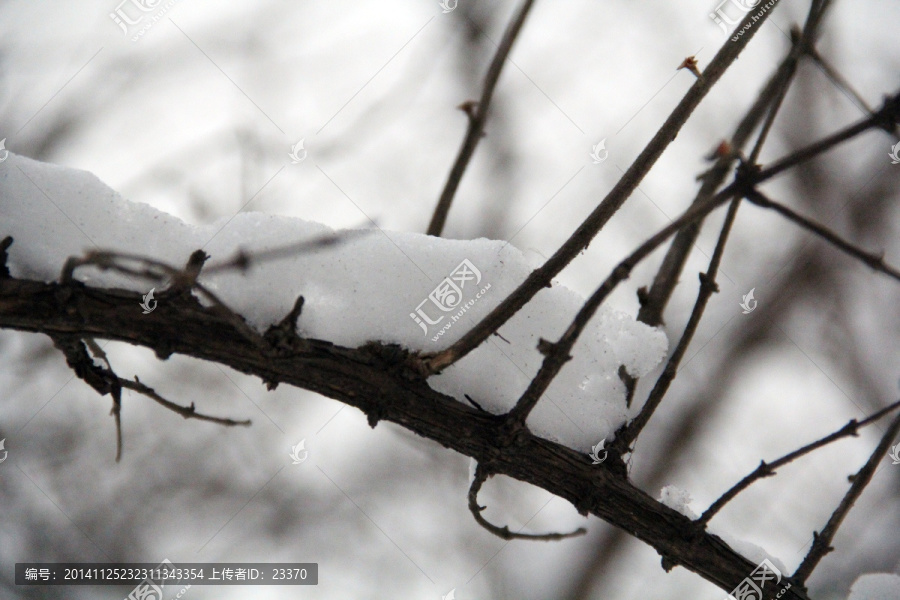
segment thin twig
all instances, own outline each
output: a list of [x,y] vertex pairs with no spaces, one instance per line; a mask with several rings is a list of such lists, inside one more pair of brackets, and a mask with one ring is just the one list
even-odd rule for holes
[[[719,157],[715,165],[701,176],[702,185],[692,203],[698,203],[709,197],[722,185],[732,166],[762,118],[767,114],[771,114],[770,107],[789,87],[797,71],[797,66],[804,53],[803,47],[812,43],[825,11],[831,0],[823,3],[819,11],[815,2],[811,5],[801,38],[793,38],[793,45],[776,70],[759,93],[754,103],[737,126],[728,144],[732,152]],[[662,325],[662,315],[674,289],[679,280],[688,256],[699,234],[701,222],[696,222],[678,232],[670,245],[639,310],[637,319],[652,326]]]
[[94,362],[83,340],[78,336],[66,334],[49,334],[55,347],[61,351],[65,357],[68,365],[76,375],[101,395],[110,394],[113,400],[111,412],[115,419],[117,448],[116,453],[116,462],[120,461],[123,449],[121,422],[121,387],[118,376],[113,371],[101,348],[100,353],[107,364],[107,368],[99,366]]
[[811,452],[842,438],[857,435],[858,430],[878,420],[882,417],[900,406],[900,400],[878,411],[862,421],[858,422],[853,418],[842,428],[809,444],[789,453],[770,463],[761,461],[758,467],[727,491],[706,510],[696,522],[705,525],[729,502],[753,483],[759,479],[774,475],[777,469]]
[[583,535],[587,532],[585,528],[579,528],[569,533],[526,534],[510,531],[508,526],[499,527],[486,520],[480,513],[487,507],[478,505],[477,495],[488,476],[488,471],[479,464],[476,468],[476,472],[468,494],[469,508],[477,522],[489,532],[505,540],[522,539],[541,541],[554,541]]
[[852,484],[839,505],[832,514],[822,532],[813,534],[814,539],[809,552],[792,577],[801,582],[805,582],[815,569],[823,557],[834,549],[830,544],[844,519],[870,481],[876,470],[877,465],[889,450],[891,443],[900,429],[900,415],[897,415],[891,424],[867,462],[856,474],[850,477]]
[[816,48],[811,47],[807,49],[807,53],[824,72],[834,85],[851,97],[866,112],[870,114],[874,112],[872,107],[866,101],[838,71],[820,54]]
[[667,239],[686,224],[701,218],[740,192],[735,192],[738,186],[736,182],[702,204],[693,205],[678,218],[662,229],[646,241],[616,266],[607,278],[583,305],[562,337],[555,344],[542,340],[538,348],[546,355],[537,374],[507,416],[507,430],[512,435],[523,426],[528,416],[561,368],[571,357],[569,353],[580,335],[601,304],[621,281],[628,278],[633,268]]
[[828,228],[800,215],[791,209],[769,198],[760,192],[753,190],[747,196],[748,201],[759,206],[772,209],[788,219],[820,237],[850,256],[859,260],[874,270],[881,272],[895,279],[900,281],[900,270],[886,263],[883,259],[883,254],[868,252],[844,240]]
[[616,437],[615,446],[620,453],[626,452],[648,422],[668,390],[677,373],[678,367],[697,329],[711,295],[718,292],[716,278],[729,234],[733,226],[740,203],[740,199],[734,199],[731,203],[719,235],[718,241],[705,274],[700,274],[700,284],[695,304],[681,337],[643,406],[635,419],[625,427],[621,434]]
[[[191,268],[193,260],[188,262],[188,268],[178,269],[160,261],[138,255],[105,250],[96,250],[87,253],[83,258],[71,257],[67,260],[60,281],[71,281],[75,267],[93,265],[103,270],[111,270],[156,281],[170,279],[173,290],[195,289],[215,306],[223,316],[229,320],[236,330],[252,343],[261,348],[266,346],[262,336],[249,326],[243,318],[232,310],[213,292],[197,281],[198,269]],[[145,266],[139,268],[122,264],[122,260],[136,262]]]
[[136,375],[134,381],[121,378],[118,379],[122,387],[135,391],[154,400],[166,408],[180,415],[186,419],[196,419],[226,426],[248,426],[252,424],[250,419],[239,421],[228,418],[213,417],[196,412],[194,402],[188,407],[184,407],[168,400],[162,397],[151,388],[142,383]]
[[[695,334],[712,294],[718,292],[718,286],[715,282],[722,256],[740,204],[740,199],[733,199],[721,229],[717,244],[706,273],[700,275],[700,286],[695,304],[681,338],[636,418],[624,428],[621,434],[616,438],[615,446],[620,453],[625,453],[649,421],[677,375],[679,365],[687,349]],[[764,145],[792,81],[793,70],[780,82],[780,86],[765,110],[765,117],[747,163],[751,164],[755,163]],[[695,240],[702,221],[697,221],[692,226],[681,229],[678,235],[690,231],[689,238],[692,245]],[[802,34],[795,37],[795,47],[803,43]],[[725,171],[720,171],[718,176],[712,175],[713,180],[723,176]],[[741,151],[732,149],[732,157]],[[685,264],[682,259],[678,275]],[[657,310],[661,311],[664,305],[657,305]],[[674,248],[678,236],[669,249]],[[664,299],[668,299],[669,289]],[[661,312],[655,316],[661,318]]]
[[[461,359],[479,345],[514,315],[541,290],[549,286],[553,278],[581,252],[589,245],[595,236],[631,195],[647,173],[678,133],[700,102],[740,54],[744,47],[761,27],[759,22],[766,20],[772,11],[768,11],[759,17],[757,23],[735,42],[724,44],[703,73],[701,78],[697,79],[654,136],[603,200],[557,251],[544,265],[532,272],[523,283],[483,319],[452,345],[442,351],[421,357],[421,369],[428,373],[436,373]],[[749,23],[754,15],[748,14],[741,25]]]
[[371,234],[377,230],[371,229],[359,229],[355,230],[345,230],[321,235],[311,239],[262,251],[250,252],[239,248],[231,258],[219,263],[205,267],[203,271],[205,275],[216,272],[236,269],[245,272],[255,263],[283,258],[288,258],[341,244],[356,238]]
[[494,56],[485,78],[481,98],[477,104],[468,102],[461,105],[468,117],[468,130],[440,197],[427,230],[428,235],[441,236],[453,199],[464,174],[478,144],[482,137],[490,103],[505,62],[534,3],[534,0],[524,0],[521,7],[508,26]]
[[790,168],[807,161],[814,157],[827,151],[869,129],[878,128],[884,129],[890,132],[894,126],[900,119],[900,91],[891,96],[886,98],[881,108],[870,116],[831,135],[796,151],[770,164],[759,172],[754,178],[754,183],[759,184]]

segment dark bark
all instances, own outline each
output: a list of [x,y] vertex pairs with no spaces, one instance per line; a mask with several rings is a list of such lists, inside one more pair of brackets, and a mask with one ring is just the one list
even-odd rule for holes
[[[152,348],[161,359],[178,353],[223,364],[241,372],[260,377],[270,387],[283,383],[314,391],[362,410],[373,427],[381,420],[394,422],[428,439],[479,461],[490,474],[502,474],[538,486],[572,503],[581,514],[593,514],[654,547],[663,558],[663,568],[682,565],[729,592],[757,566],[730,548],[720,538],[698,528],[691,520],[655,500],[628,481],[620,458],[612,454],[602,465],[594,466],[588,456],[521,430],[503,446],[503,419],[487,414],[431,389],[401,348],[372,343],[353,349],[320,340],[267,336],[270,346],[251,343],[219,309],[202,307],[189,293],[159,294],[158,308],[146,316],[139,310],[140,294],[122,290],[89,288],[76,281],[65,285],[0,277],[0,327],[55,336],[93,337],[121,341]],[[802,587],[796,583],[781,597],[787,600],[808,599]],[[789,583],[785,576],[777,588]]]

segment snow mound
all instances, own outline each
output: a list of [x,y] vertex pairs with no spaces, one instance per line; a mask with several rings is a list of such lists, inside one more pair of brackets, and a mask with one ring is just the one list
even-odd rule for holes
[[[450,240],[420,234],[376,230],[349,238],[344,243],[254,265],[247,274],[223,271],[201,276],[199,280],[260,332],[289,313],[298,294],[306,298],[298,326],[299,334],[355,348],[373,339],[419,351],[437,351],[457,340],[521,283],[532,270],[521,251],[500,240]],[[194,226],[144,204],[127,201],[90,173],[31,160],[11,153],[0,165],[0,237],[13,236],[9,265],[13,276],[56,281],[67,257],[83,255],[86,250],[99,249],[142,255],[182,268],[193,251],[201,248],[211,256],[207,266],[230,258],[241,248],[250,253],[285,246],[333,232],[325,225],[269,214],[245,212],[202,226]],[[533,412],[528,423],[534,433],[585,452],[627,420],[623,387],[617,375],[620,363],[634,376],[644,375],[659,362],[667,350],[666,335],[623,314],[602,308],[573,350],[573,356]],[[540,366],[542,357],[535,348],[540,337],[555,341],[568,326],[584,299],[557,283],[542,291],[498,332],[467,357],[429,381],[434,388],[464,401],[466,393],[487,410],[497,413],[510,410]],[[151,282],[83,266],[74,275],[88,285],[149,292]],[[141,306],[135,305],[135,318],[141,318]]]

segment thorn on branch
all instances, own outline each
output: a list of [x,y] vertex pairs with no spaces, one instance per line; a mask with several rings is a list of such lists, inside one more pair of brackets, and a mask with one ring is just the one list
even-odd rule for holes
[[508,344],[511,344],[511,342],[504,337],[498,332],[495,332],[492,334],[498,337],[502,340]]
[[618,375],[625,387],[626,391],[626,405],[629,409],[636,389],[637,378],[630,375],[624,365],[620,365],[618,371]]
[[[305,300],[303,296],[299,294],[290,312],[278,323],[273,325],[264,333],[263,337],[275,351],[280,353],[295,351],[301,349],[303,345],[303,340],[297,333],[297,325]],[[277,386],[277,382],[266,382],[267,386],[270,390]]]
[[636,293],[639,304],[642,308],[648,304],[650,300],[648,288],[645,286],[641,286]]
[[886,95],[882,106],[873,117],[875,124],[889,133],[893,134],[896,126],[900,121],[900,92],[891,97]]
[[478,117],[478,113],[479,105],[478,101],[472,100],[467,100],[456,107],[461,111],[465,112],[470,121],[471,122],[475,122]]
[[550,355],[554,351],[555,344],[543,338],[539,338],[537,346],[537,350],[545,357]]
[[676,70],[686,69],[693,73],[698,80],[702,80],[702,75],[698,67],[698,64],[695,56],[692,55],[684,59],[684,60]]
[[719,293],[720,289],[716,282],[714,278],[707,273],[702,273],[702,272],[698,274],[701,286],[707,293]]
[[182,293],[191,289],[196,283],[203,266],[210,256],[201,249],[197,249],[191,254],[183,270],[173,278],[173,282],[170,288],[173,292]]
[[671,571],[674,567],[678,566],[678,562],[669,557],[664,555],[661,560],[661,566],[667,573]]

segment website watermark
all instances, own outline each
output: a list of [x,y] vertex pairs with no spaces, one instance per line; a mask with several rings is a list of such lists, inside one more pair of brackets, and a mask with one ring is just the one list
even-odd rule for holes
[[742,301],[739,305],[743,310],[743,314],[748,314],[753,311],[757,307],[758,303],[754,298],[755,286],[747,294],[742,296]]
[[769,0],[764,5],[762,0],[722,0],[708,16],[722,29],[725,36],[729,35],[728,26],[738,25],[747,14],[759,6],[759,10],[751,18],[751,22],[735,32],[731,40],[735,43],[747,31],[769,10],[777,4],[778,0]]
[[[168,576],[171,571],[174,577],[175,564],[165,558],[156,568],[150,570],[150,577],[146,578],[134,588],[124,600],[164,600],[165,579],[175,579]],[[180,599],[192,585],[185,585],[172,599]]]
[[[764,600],[763,591],[766,585],[767,581],[774,580],[774,585],[778,585],[782,579],[782,575],[779,569],[767,559],[764,559],[753,571],[748,577],[744,578],[740,584],[727,596],[725,600]],[[781,598],[785,592],[791,588],[791,583],[787,583],[773,598],[776,599]]]
[[304,146],[305,138],[301,138],[296,144],[291,147],[291,151],[289,154],[292,164],[297,164],[303,161],[307,157],[308,153]]
[[[892,164],[900,164],[900,140],[898,143],[891,147],[891,152],[887,155],[891,158]],[[5,141],[5,137],[4,140],[0,141],[0,147],[2,147],[2,143]]]
[[593,164],[599,164],[605,161],[608,157],[609,153],[605,146],[606,137],[599,142],[595,145],[592,146],[592,151],[590,152],[590,156],[593,161]]
[[155,288],[151,288],[151,290],[146,294],[142,296],[142,302],[139,304],[143,310],[143,314],[148,314],[152,312],[157,306],[158,302],[154,298]]
[[[591,451],[588,455],[592,460],[592,465],[600,464],[605,461],[608,455],[608,451],[604,449],[606,437],[597,444],[593,446]],[[603,455],[601,458],[599,454],[602,450]]]
[[895,445],[890,448],[889,456],[892,461],[892,465],[896,465],[900,464],[900,444]]
[[[444,320],[449,318],[433,336],[431,340],[436,341],[458,321],[491,287],[489,283],[476,292],[471,291],[481,283],[482,275],[479,269],[468,259],[464,259],[453,271],[438,284],[426,298],[416,306],[415,311],[410,313],[410,317],[423,331],[425,335],[429,335],[429,326],[441,325]],[[469,294],[469,300],[463,303],[465,294]],[[470,289],[465,290],[468,284]],[[435,319],[431,317],[437,315]]]
[[305,438],[296,445],[291,447],[291,451],[289,454],[292,460],[294,465],[298,464],[302,464],[308,457],[308,450],[305,449]]
[[120,27],[124,35],[129,36],[131,41],[135,42],[145,35],[153,25],[160,21],[179,0],[128,0],[122,0],[109,15],[113,22]]

